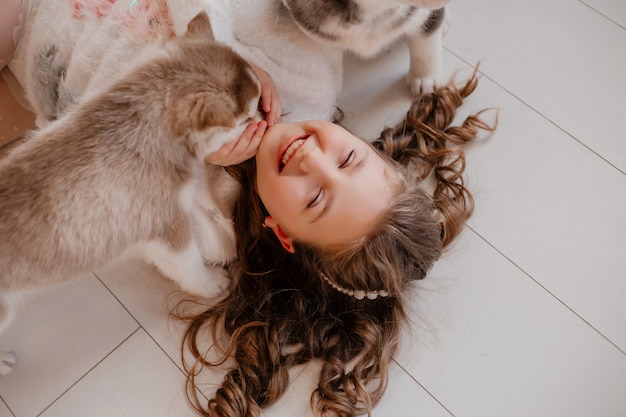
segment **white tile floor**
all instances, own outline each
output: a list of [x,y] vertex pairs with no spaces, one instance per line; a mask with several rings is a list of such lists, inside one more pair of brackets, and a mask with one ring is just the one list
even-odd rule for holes
[[[452,0],[450,8],[454,16],[444,58],[447,71],[471,67],[480,59],[482,76],[478,89],[462,108],[464,114],[486,107],[500,108],[500,125],[494,136],[468,148],[467,180],[476,197],[477,209],[462,237],[415,290],[412,330],[407,333],[391,373],[389,390],[375,411],[376,416],[549,417],[626,417],[626,3],[622,0]],[[82,279],[32,296],[5,338],[21,360],[13,373],[0,381],[0,417],[61,416],[193,416],[182,395],[184,377],[179,368],[179,324],[167,320],[166,299],[176,288],[137,262],[124,261]],[[401,79],[407,65],[406,51],[401,45],[365,66],[349,59],[342,105],[352,130],[366,137],[373,138],[383,125],[395,123],[410,104]],[[284,400],[264,413],[268,416],[306,416],[313,366],[298,375]]]

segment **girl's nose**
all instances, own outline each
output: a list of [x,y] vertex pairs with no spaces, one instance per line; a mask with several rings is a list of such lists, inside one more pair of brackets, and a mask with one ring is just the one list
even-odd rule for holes
[[300,155],[299,167],[302,172],[306,174],[313,174],[319,176],[326,176],[329,172],[329,163],[328,159],[322,151],[316,146],[307,147],[303,146],[303,149],[300,150],[301,155]]

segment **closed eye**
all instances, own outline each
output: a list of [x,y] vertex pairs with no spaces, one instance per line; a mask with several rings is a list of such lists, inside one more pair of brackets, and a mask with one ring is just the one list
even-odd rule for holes
[[322,199],[323,195],[323,190],[321,187],[313,199],[307,204],[307,208],[311,208],[314,207],[320,203]]
[[348,167],[354,160],[355,154],[354,150],[351,150],[347,157],[339,166],[340,170],[341,169]]

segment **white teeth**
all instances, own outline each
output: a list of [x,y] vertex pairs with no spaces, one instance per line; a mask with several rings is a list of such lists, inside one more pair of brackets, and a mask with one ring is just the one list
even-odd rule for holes
[[300,146],[305,142],[305,139],[297,139],[287,148],[282,157],[281,162],[282,166],[284,166],[295,153]]

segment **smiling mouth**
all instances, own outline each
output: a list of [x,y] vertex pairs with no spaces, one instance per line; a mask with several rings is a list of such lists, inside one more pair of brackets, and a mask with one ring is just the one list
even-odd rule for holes
[[289,161],[296,153],[298,149],[302,146],[309,136],[306,136],[297,138],[287,147],[283,153],[279,162],[279,172],[281,172]]

